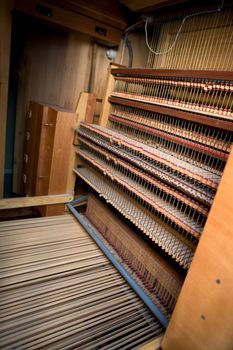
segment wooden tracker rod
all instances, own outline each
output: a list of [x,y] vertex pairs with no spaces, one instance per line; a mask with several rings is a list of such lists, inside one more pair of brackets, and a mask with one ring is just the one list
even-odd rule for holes
[[70,214],[55,217],[20,220],[0,223],[1,256],[0,279],[1,284],[0,291],[1,300],[0,309],[1,315],[0,328],[1,332],[0,347],[5,350],[14,348],[21,349],[28,347],[32,349],[46,348],[53,349],[67,349],[71,347],[81,349],[96,349],[96,345],[101,349],[132,349],[137,348],[162,334],[163,328],[160,324],[151,314],[83,229]]

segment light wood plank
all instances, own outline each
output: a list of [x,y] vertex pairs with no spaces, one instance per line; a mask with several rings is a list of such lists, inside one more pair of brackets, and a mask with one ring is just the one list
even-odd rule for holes
[[73,197],[73,195],[69,194],[61,194],[59,195],[49,195],[45,196],[25,197],[15,198],[1,199],[0,202],[0,210],[7,209],[18,208],[35,206],[40,205],[49,205],[62,203],[66,203],[72,201]]

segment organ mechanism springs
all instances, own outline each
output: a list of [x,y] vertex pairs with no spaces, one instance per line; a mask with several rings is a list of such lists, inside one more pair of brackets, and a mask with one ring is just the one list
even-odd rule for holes
[[232,106],[233,78],[232,73],[225,72],[191,71],[181,71],[142,69],[115,69],[111,71],[115,78],[115,87],[109,99],[111,106],[107,127],[82,123],[77,132],[79,137],[80,147],[76,150],[82,165],[74,169],[75,173],[89,184],[101,196],[148,237],[152,244],[158,247],[184,269],[188,269],[204,227],[212,203],[231,147],[233,134],[233,113]]

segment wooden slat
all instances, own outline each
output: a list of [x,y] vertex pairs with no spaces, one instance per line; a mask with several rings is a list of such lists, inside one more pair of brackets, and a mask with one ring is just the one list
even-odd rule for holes
[[181,70],[171,69],[143,69],[137,68],[133,69],[125,68],[117,68],[115,69],[111,69],[111,74],[113,75],[137,77],[171,77],[178,78],[176,77],[189,78],[200,78],[218,80],[233,80],[233,71],[226,71],[204,70],[185,70],[179,69]]
[[[72,11],[53,5],[45,1],[40,5],[45,7],[45,10],[49,10],[52,14],[50,16],[45,14],[38,11],[38,1],[34,0],[15,0],[15,10],[16,10],[35,17],[41,20],[55,24],[67,29],[86,34],[100,41],[105,43],[119,45],[121,37],[122,30],[114,27],[108,24],[104,24],[100,21],[94,19],[82,14],[76,13]],[[102,31],[95,28],[99,27]]]
[[15,198],[1,199],[0,202],[0,210],[16,208],[29,207],[41,205],[49,205],[61,203],[66,203],[72,201],[73,197],[73,195],[69,194],[62,194],[58,195],[53,195],[29,197],[23,197]]

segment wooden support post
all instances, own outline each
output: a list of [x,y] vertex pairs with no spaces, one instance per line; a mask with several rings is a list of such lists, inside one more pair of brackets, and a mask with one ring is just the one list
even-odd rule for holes
[[4,197],[3,196],[4,175],[5,153],[5,140],[6,130],[7,114],[8,92],[9,67],[10,57],[11,33],[11,17],[12,1],[8,0],[1,0],[0,3],[0,137],[1,141],[0,154],[0,198]]
[[[84,122],[93,123],[93,121],[96,105],[96,95],[92,93],[82,92],[80,95],[78,103],[76,110],[77,117],[76,121],[75,128],[79,127],[81,122]],[[69,170],[70,168],[67,184],[67,192],[74,191],[75,182],[76,176],[73,172],[72,170],[76,164],[76,152],[75,154],[76,148],[76,143],[74,140],[74,143],[72,147],[72,151],[70,157],[69,166]]]
[[232,350],[233,346],[233,280],[232,276],[233,266],[233,183],[233,150],[232,150],[225,168],[219,187],[200,241],[192,263],[168,327],[162,342],[162,350]]
[[51,205],[56,204],[65,203],[69,202],[73,200],[73,195],[72,195],[68,193],[64,193],[66,194],[52,195],[38,196],[26,197],[22,197],[3,199],[0,200],[0,210],[9,209],[38,206],[47,205]]
[[114,63],[111,63],[109,67],[109,73],[106,87],[105,96],[103,101],[101,114],[100,116],[99,125],[106,127],[110,110],[111,105],[108,100],[108,97],[111,96],[114,86],[115,81],[114,77],[111,73],[111,69],[118,67],[120,66],[118,65],[114,65]]

